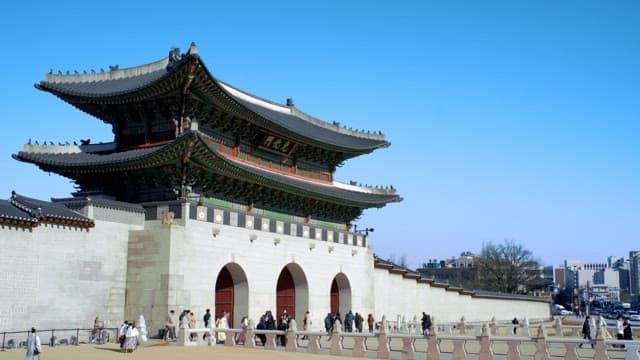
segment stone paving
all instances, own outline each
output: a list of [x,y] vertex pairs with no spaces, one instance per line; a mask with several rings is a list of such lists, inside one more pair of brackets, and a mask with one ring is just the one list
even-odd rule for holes
[[[67,346],[43,347],[42,360],[84,360],[88,359],[97,360],[125,359],[148,360],[172,360],[203,359],[208,358],[236,360],[249,359],[272,360],[314,360],[331,359],[335,360],[354,359],[350,357],[311,354],[300,352],[269,351],[262,349],[246,349],[238,347],[232,348],[220,346],[181,347],[171,344],[157,342],[138,349],[132,353],[122,353],[117,344]],[[26,352],[24,349],[13,349],[0,352],[0,360],[23,360]]]

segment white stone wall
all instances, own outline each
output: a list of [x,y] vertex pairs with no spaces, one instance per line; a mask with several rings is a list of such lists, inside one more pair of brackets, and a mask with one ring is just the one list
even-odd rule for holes
[[[32,229],[26,229],[4,226],[0,228],[0,327],[4,331],[25,330],[35,326],[41,329],[85,326],[91,328],[96,315],[106,321],[107,326],[117,326],[123,318],[126,271],[126,258],[128,231],[141,225],[127,225],[95,218],[95,228],[88,229],[44,224]],[[127,216],[142,219],[142,215],[127,213]]]
[[[314,330],[322,329],[324,316],[330,311],[330,292],[333,279],[341,272],[348,279],[351,292],[351,305],[342,303],[343,307],[366,314],[373,310],[373,266],[372,255],[367,248],[287,235],[199,221],[180,219],[177,225],[168,226],[159,221],[147,221],[145,230],[131,234],[132,243],[129,247],[129,265],[127,303],[127,317],[136,318],[142,313],[145,317],[153,335],[164,326],[164,317],[170,308],[179,313],[184,309],[190,309],[195,313],[200,324],[206,308],[210,308],[215,315],[215,286],[218,275],[225,265],[232,264],[243,271],[248,287],[248,307],[245,314],[235,314],[234,323],[239,323],[240,317],[247,314],[254,322],[267,310],[276,311],[276,284],[281,271],[289,264],[294,264],[304,274],[308,295],[297,293],[295,317],[301,322],[304,312],[310,309]],[[214,237],[213,228],[220,232]],[[251,242],[250,235],[255,235],[256,239]],[[241,300],[236,295],[236,306]],[[161,295],[152,296],[153,292]]]
[[91,326],[95,316],[100,316],[110,326],[116,326],[124,319],[135,319],[144,314],[152,336],[163,326],[168,309],[195,311],[200,326],[205,309],[210,308],[215,316],[215,283],[222,268],[228,265],[234,278],[240,275],[245,285],[244,295],[241,288],[236,289],[236,308],[240,309],[233,320],[237,325],[242,315],[248,315],[255,322],[265,310],[276,311],[276,288],[278,276],[289,265],[297,281],[305,284],[298,289],[295,316],[301,323],[304,311],[311,310],[313,331],[323,329],[323,319],[330,310],[330,290],[333,279],[339,274],[348,280],[348,296],[341,300],[341,316],[350,308],[364,316],[371,312],[378,321],[386,314],[388,320],[419,318],[422,311],[432,314],[438,322],[459,321],[463,315],[467,321],[488,321],[494,316],[499,320],[508,320],[514,317],[535,319],[549,317],[549,306],[546,302],[476,297],[411,279],[385,269],[375,268],[372,252],[368,248],[196,220],[188,220],[188,207],[183,207],[183,216],[174,226],[163,225],[161,220],[144,221],[144,215],[113,210],[99,211],[87,209],[86,213],[95,217],[96,227],[88,230],[58,226],[44,225],[28,230],[5,227],[0,228],[0,284],[0,330],[26,330],[33,325],[41,328]]
[[458,322],[463,315],[467,321],[490,321],[493,316],[498,320],[510,320],[515,316],[519,318],[540,319],[550,317],[549,302],[512,298],[505,299],[499,298],[489,298],[465,294],[455,290],[450,290],[445,287],[424,283],[420,283],[413,279],[404,278],[402,274],[395,274],[386,269],[375,268],[373,282],[375,286],[375,317],[379,320],[384,314],[388,320],[396,320],[399,316],[411,321],[415,316],[419,319],[423,311],[433,316],[437,322]]

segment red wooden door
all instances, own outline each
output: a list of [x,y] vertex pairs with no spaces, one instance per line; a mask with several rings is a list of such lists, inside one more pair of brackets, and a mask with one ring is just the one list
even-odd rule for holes
[[339,302],[339,291],[337,283],[334,277],[331,287],[330,300],[330,307],[331,313],[335,314],[339,312],[340,305]]
[[280,274],[277,285],[276,306],[276,315],[278,324],[281,317],[285,309],[290,317],[295,317],[295,285],[291,274],[288,268],[284,268]]
[[215,318],[220,317],[223,312],[227,312],[229,314],[228,319],[230,328],[233,328],[234,308],[234,286],[232,277],[227,267],[224,267],[219,274],[216,282],[215,303],[215,312],[216,310]]

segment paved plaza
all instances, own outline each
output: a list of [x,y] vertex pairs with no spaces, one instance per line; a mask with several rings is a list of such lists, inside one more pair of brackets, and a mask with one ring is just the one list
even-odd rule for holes
[[[122,353],[117,344],[109,344],[100,345],[60,346],[53,347],[43,346],[42,360],[84,360],[88,359],[97,360],[118,359],[116,358],[143,360],[162,360],[201,359],[210,358],[230,360],[239,359],[282,360],[314,360],[331,359],[335,360],[346,359],[353,359],[350,357],[322,355],[299,352],[269,351],[262,349],[246,349],[237,347],[233,348],[218,346],[179,347],[173,344],[157,343],[139,349],[132,353]],[[0,360],[23,360],[25,356],[25,349],[14,349],[0,352]]]

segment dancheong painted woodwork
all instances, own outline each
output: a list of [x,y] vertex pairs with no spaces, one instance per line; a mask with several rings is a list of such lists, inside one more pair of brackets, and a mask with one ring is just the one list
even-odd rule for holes
[[352,130],[317,119],[297,109],[290,99],[283,105],[260,98],[229,85],[212,76],[193,43],[187,53],[181,54],[176,48],[165,58],[150,64],[124,69],[114,66],[107,72],[95,72],[84,74],[49,74],[35,87],[53,94],[72,105],[112,126],[114,135],[113,143],[92,144],[88,138],[79,145],[44,145],[28,144],[13,158],[35,164],[43,170],[56,173],[71,179],[77,184],[79,195],[102,194],[124,202],[138,203],[202,197],[213,198],[285,213],[341,223],[349,223],[361,215],[363,210],[402,200],[393,187],[366,187],[335,182],[333,176],[336,168],[349,159],[390,145],[382,134]]

